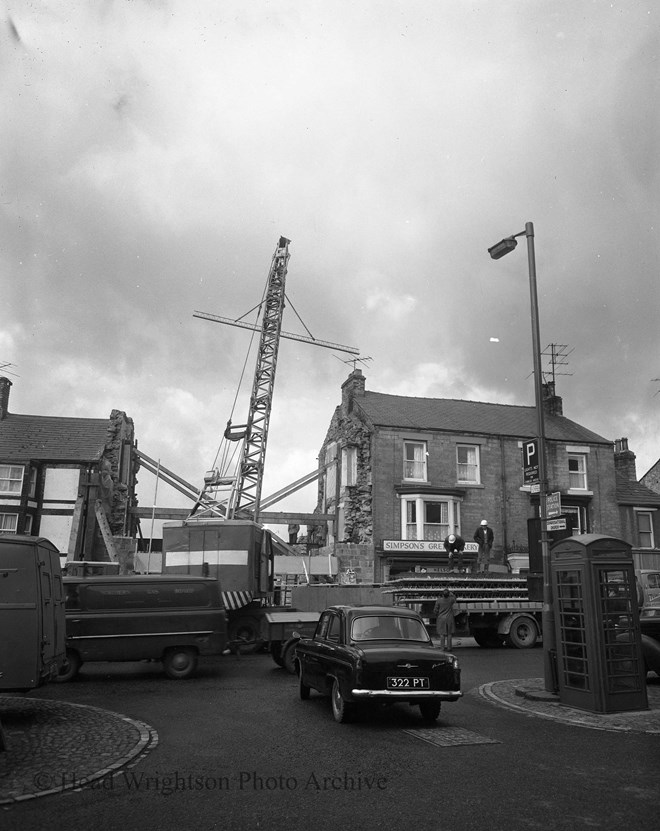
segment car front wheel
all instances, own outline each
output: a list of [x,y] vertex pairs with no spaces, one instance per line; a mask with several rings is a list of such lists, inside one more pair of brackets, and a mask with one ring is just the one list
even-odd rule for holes
[[347,723],[354,719],[355,712],[355,704],[345,701],[341,693],[337,679],[335,679],[332,686],[331,697],[333,715],[336,722],[341,723]]

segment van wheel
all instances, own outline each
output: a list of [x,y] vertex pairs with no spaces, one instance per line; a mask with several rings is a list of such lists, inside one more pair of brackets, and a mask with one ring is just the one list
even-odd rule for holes
[[56,680],[58,682],[67,682],[73,679],[78,673],[82,664],[82,661],[78,653],[73,650],[67,649],[65,663],[60,670]]
[[165,674],[171,679],[176,680],[186,679],[193,675],[197,667],[197,653],[190,649],[172,649],[165,653],[163,660]]

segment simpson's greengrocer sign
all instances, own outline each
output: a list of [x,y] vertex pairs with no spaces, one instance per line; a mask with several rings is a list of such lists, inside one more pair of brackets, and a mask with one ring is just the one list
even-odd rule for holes
[[[443,541],[439,540],[432,541],[418,540],[383,540],[383,551],[388,552],[445,552]],[[466,542],[464,551],[478,553],[478,545],[474,542]]]

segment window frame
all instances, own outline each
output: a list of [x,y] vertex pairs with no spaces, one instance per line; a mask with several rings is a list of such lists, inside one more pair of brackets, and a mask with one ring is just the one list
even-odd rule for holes
[[353,445],[346,445],[341,452],[341,488],[354,487],[357,483],[357,447]]
[[[460,534],[460,508],[461,500],[454,496],[446,494],[400,494],[401,518],[401,540],[431,541],[436,542],[444,540],[449,533]],[[431,523],[426,521],[426,505],[435,503],[447,506],[447,523]],[[427,529],[432,527],[440,529],[437,536],[426,536]],[[415,518],[413,522],[408,522],[409,512],[409,506],[414,507]],[[409,535],[411,526],[414,526],[414,535]]]
[[[456,467],[457,483],[472,485],[481,485],[481,446],[478,444],[472,444],[461,442],[456,444]],[[477,461],[472,465],[468,462],[461,462],[459,459],[459,450],[474,450]],[[475,479],[465,478],[461,478],[460,473],[461,467],[473,467],[475,472]]]
[[[402,480],[408,482],[428,482],[428,445],[426,441],[415,439],[403,439],[403,473]],[[422,470],[422,476],[407,475],[409,463],[414,466],[421,464]],[[413,454],[413,458],[408,458],[407,451],[409,447],[412,448],[417,447],[421,448],[421,460],[416,460]],[[413,473],[415,472],[413,466]]]
[[[641,549],[656,549],[653,519],[654,510],[638,509],[634,508],[635,524],[635,534],[637,542],[637,547]],[[648,518],[648,530],[642,530],[640,524],[640,517]],[[650,545],[642,545],[642,535],[648,536]]]
[[[16,534],[18,526],[18,513],[4,513],[0,513],[0,534]],[[9,527],[9,525],[6,521],[13,518],[13,527]]]
[[[588,491],[588,467],[587,462],[588,454],[586,453],[569,451],[567,454],[567,460],[569,483],[569,491],[579,491],[584,492]],[[581,469],[577,471],[571,471],[571,461],[577,461]],[[576,476],[581,477],[583,485],[574,485],[572,479]]]
[[[19,497],[22,493],[25,474],[25,466],[21,465],[0,464],[0,495]],[[5,487],[5,483],[9,484],[12,482],[18,482],[18,489],[10,489]],[[16,475],[11,474],[15,471],[20,471],[20,478]],[[6,475],[2,474],[4,470],[8,471]]]

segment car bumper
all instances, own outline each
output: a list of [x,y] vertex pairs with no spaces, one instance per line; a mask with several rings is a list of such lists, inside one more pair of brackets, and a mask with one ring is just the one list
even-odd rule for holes
[[432,699],[450,701],[458,700],[462,696],[462,692],[458,691],[414,690],[383,690],[361,689],[351,689],[351,696],[356,699],[370,699],[397,700],[408,701],[418,699]]

